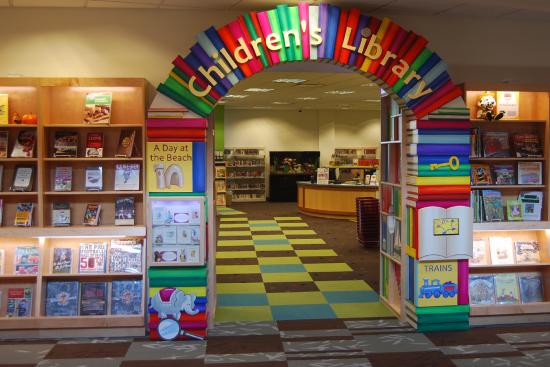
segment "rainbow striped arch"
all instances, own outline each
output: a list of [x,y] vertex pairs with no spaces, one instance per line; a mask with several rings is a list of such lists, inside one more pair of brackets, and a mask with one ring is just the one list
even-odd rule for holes
[[295,61],[312,60],[334,63],[363,73],[395,97],[402,106],[408,108],[418,120],[441,107],[465,108],[461,89],[452,82],[445,63],[437,54],[426,47],[428,40],[414,32],[406,30],[388,18],[381,19],[361,13],[357,7],[349,10],[326,4],[314,5],[300,3],[296,6],[278,5],[275,9],[257,12],[250,12],[217,29],[211,27],[197,35],[197,41],[186,56],[177,56],[173,62],[173,67],[166,81],[158,86],[158,91],[202,117],[207,117],[212,111],[216,103],[235,85],[241,80],[276,64]]

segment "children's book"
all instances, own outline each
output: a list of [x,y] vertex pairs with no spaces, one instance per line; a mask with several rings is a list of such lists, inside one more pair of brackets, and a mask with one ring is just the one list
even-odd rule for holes
[[490,264],[489,259],[489,253],[487,249],[487,243],[485,239],[479,238],[473,238],[473,255],[471,260],[470,258],[470,265],[486,265]]
[[515,171],[513,165],[493,165],[492,168],[494,175],[494,183],[497,185],[515,185]]
[[53,253],[52,274],[70,274],[72,269],[72,248],[53,248]]
[[135,219],[135,199],[132,197],[126,197],[122,198],[117,198],[115,201],[115,225],[134,225]]
[[542,162],[518,162],[518,185],[542,185]]
[[501,193],[499,191],[491,190],[482,190],[483,205],[485,221],[489,222],[502,221],[504,220],[504,214],[501,197]]
[[52,204],[52,226],[70,226],[71,222],[71,210],[69,202],[57,202]]
[[507,200],[507,205],[506,203],[507,211],[507,220],[510,221],[522,221],[523,219],[523,208],[521,204],[522,203],[517,200]]
[[118,145],[115,157],[124,157],[128,158],[131,157],[134,150],[134,145],[136,134],[136,130],[127,129],[123,129],[120,133]]
[[16,209],[15,217],[14,222],[14,226],[19,227],[32,227],[32,219],[34,208],[34,203],[18,203]]
[[540,191],[533,191],[531,192],[521,192],[518,197],[518,200],[521,202],[523,214],[523,221],[541,221],[541,214],[542,210],[543,200],[544,193]]
[[519,240],[514,242],[515,249],[516,263],[519,264],[535,264],[540,262],[540,247],[537,241]]
[[8,131],[3,130],[1,131],[0,132],[0,158],[7,158],[8,153],[8,142],[9,144],[8,137]]
[[80,316],[97,315],[106,315],[107,311],[107,282],[81,282],[80,305]]
[[111,115],[112,96],[112,92],[96,92],[92,93],[88,93],[85,98],[84,119],[84,123],[93,124],[109,124]]
[[143,313],[142,302],[142,281],[121,280],[121,281],[112,281],[111,304],[111,315],[138,315]]
[[512,136],[514,150],[517,158],[521,158],[530,157],[543,157],[543,153],[541,143],[538,135],[530,133],[517,133]]
[[115,180],[114,189],[118,191],[133,190],[139,190],[140,174],[140,164],[116,164],[115,169]]
[[488,185],[492,184],[492,179],[490,170],[490,166],[487,164],[472,164],[471,167],[472,185]]
[[72,191],[72,167],[55,167],[55,174],[54,191]]
[[483,147],[484,157],[499,158],[503,158],[510,157],[509,134],[506,132],[485,132],[482,137],[483,143]]
[[34,180],[35,166],[16,166],[15,171],[13,177],[12,184],[9,191],[15,191],[28,192],[32,191]]
[[53,157],[66,157],[70,158],[73,157],[77,157],[78,153],[78,140],[79,136],[77,132],[73,131],[58,131],[55,133],[54,148]]
[[493,265],[510,264],[514,264],[514,249],[513,242],[511,237],[490,237],[489,240],[491,256],[492,263]]
[[47,283],[47,290],[45,310],[47,316],[76,316],[78,313],[79,281],[52,281]]
[[495,282],[494,275],[479,275],[469,274],[469,296],[471,305],[478,305],[495,304],[496,300],[495,287]]
[[14,158],[32,158],[34,155],[34,149],[36,142],[36,134],[35,130],[21,130],[18,135],[17,139],[12,150],[11,157]]
[[518,273],[518,278],[520,293],[521,303],[529,303],[542,302],[544,301],[543,286],[543,282],[541,273],[537,272],[530,273]]
[[100,204],[88,203],[84,215],[83,224],[85,225],[94,226],[98,226],[100,222],[101,206]]
[[142,242],[135,240],[117,240],[113,239],[111,242],[109,252],[109,273],[142,273]]
[[496,301],[497,304],[519,304],[519,291],[517,278],[515,273],[500,273],[495,275]]
[[103,157],[103,132],[90,132],[87,134],[87,138],[85,156],[89,158],[98,158]]
[[30,317],[32,314],[32,287],[19,287],[17,288],[8,288],[7,295],[7,304],[6,317]]
[[103,172],[102,167],[87,167],[85,173],[85,187],[86,191],[103,191],[103,178],[102,174]]
[[105,273],[106,267],[107,243],[103,242],[93,242],[91,243],[80,243],[79,262],[79,273]]
[[40,257],[39,248],[32,246],[28,246],[24,247],[17,247],[15,254],[15,274],[23,275],[30,274],[38,274]]

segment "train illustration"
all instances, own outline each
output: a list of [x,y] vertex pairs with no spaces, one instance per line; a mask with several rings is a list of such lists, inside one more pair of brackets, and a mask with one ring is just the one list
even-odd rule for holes
[[430,285],[428,278],[424,278],[424,284],[420,288],[420,290],[418,298],[432,298],[430,297],[439,298],[441,295],[445,298],[453,297],[457,295],[458,291],[458,286],[453,282],[449,281],[442,284],[439,280],[436,279],[431,281]]

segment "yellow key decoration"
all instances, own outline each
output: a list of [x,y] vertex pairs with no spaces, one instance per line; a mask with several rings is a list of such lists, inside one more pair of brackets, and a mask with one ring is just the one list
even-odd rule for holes
[[458,169],[460,166],[460,162],[457,156],[451,156],[448,162],[444,163],[436,164],[430,164],[430,170],[436,170],[445,167],[450,167],[450,169],[454,171]]

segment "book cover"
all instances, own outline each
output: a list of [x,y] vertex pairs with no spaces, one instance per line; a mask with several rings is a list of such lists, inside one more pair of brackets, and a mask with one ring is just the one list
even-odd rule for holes
[[71,222],[71,210],[69,202],[57,202],[52,204],[52,226],[70,226]]
[[132,129],[122,129],[120,133],[117,149],[115,157],[124,157],[128,158],[132,156],[132,153],[134,149],[134,143],[136,135],[136,131]]
[[518,198],[522,205],[523,209],[523,219],[526,221],[541,221],[541,216],[543,200],[544,193],[540,191],[532,191],[530,192],[520,192]]
[[112,281],[111,304],[111,315],[139,315],[143,313],[142,302],[142,281],[134,281],[125,280],[121,281]]
[[541,273],[537,272],[533,272],[531,273],[519,273],[517,274],[520,292],[521,303],[525,304],[527,303],[544,302],[543,286],[543,282]]
[[523,207],[520,201],[516,200],[507,200],[506,204],[507,212],[507,220],[510,221],[522,221],[523,219]]
[[109,124],[111,115],[112,96],[112,92],[95,92],[91,93],[88,93],[85,98],[84,117],[83,122],[90,124]]
[[114,188],[116,191],[133,190],[139,190],[140,174],[140,164],[137,163],[133,164],[116,164],[115,169],[115,181]]
[[97,315],[106,315],[107,311],[107,282],[81,282],[80,305],[80,316]]
[[95,226],[99,225],[100,219],[101,210],[101,206],[102,205],[98,204],[88,203],[84,215],[83,224],[86,225]]
[[538,241],[519,240],[514,242],[516,261],[517,264],[535,264],[540,262],[540,247]]
[[200,247],[196,245],[190,245],[188,246],[183,246],[181,253],[183,257],[184,258],[179,260],[183,262],[186,263],[195,263],[195,264],[200,262]]
[[514,249],[513,242],[511,237],[490,237],[489,240],[492,265],[510,264],[514,264]]
[[12,184],[9,191],[15,191],[28,192],[32,191],[33,187],[34,180],[35,166],[16,166],[13,177]]
[[506,132],[485,132],[482,136],[484,157],[499,158],[503,158],[510,157],[509,134]]
[[471,164],[471,173],[472,177],[471,181],[473,185],[488,185],[492,184],[492,179],[489,164],[484,163],[482,164]]
[[531,157],[543,157],[543,152],[539,137],[538,135],[530,133],[517,133],[512,136],[514,150],[516,157],[520,158]]
[[471,305],[481,305],[494,304],[496,303],[495,284],[494,275],[472,275],[472,273],[469,277],[469,297]]
[[53,248],[53,252],[52,273],[57,274],[70,274],[72,270],[72,248]]
[[482,190],[483,205],[485,221],[489,222],[502,221],[504,220],[504,214],[502,202],[501,198],[501,194],[499,191],[491,190]]
[[11,157],[14,158],[32,158],[34,155],[34,149],[36,142],[36,134],[35,130],[21,130],[19,133],[12,150]]
[[74,131],[55,131],[54,150],[53,157],[77,157],[78,153],[78,133]]
[[515,171],[513,165],[493,165],[492,168],[494,175],[494,181],[496,185],[515,185]]
[[486,265],[490,264],[489,259],[489,255],[487,249],[487,243],[485,239],[477,238],[473,238],[473,255],[471,260],[470,258],[470,265]]
[[518,185],[542,185],[542,162],[518,162]]
[[6,317],[30,317],[32,313],[32,288],[28,287],[21,287],[17,288],[8,288],[7,300],[7,304]]
[[444,306],[450,306],[457,305],[458,299],[458,266],[457,261],[427,261],[421,262],[415,261],[415,280],[416,286],[414,291],[415,297],[415,305],[419,307]]
[[103,191],[103,178],[102,174],[103,172],[102,167],[87,167],[85,173],[85,187],[86,191]]
[[519,304],[519,291],[517,278],[515,273],[500,273],[495,275],[496,302],[498,304]]
[[72,167],[56,167],[55,170],[54,187],[54,191],[72,191]]
[[219,166],[215,167],[215,178],[226,178],[226,167],[224,166]]
[[140,241],[134,240],[117,240],[113,239],[111,242],[109,252],[109,273],[134,273],[138,274],[142,272],[142,245]]
[[87,135],[86,149],[85,154],[86,157],[93,158],[103,157],[103,132],[89,132]]
[[79,281],[52,281],[47,283],[47,290],[45,310],[47,316],[76,316],[78,313]]
[[8,153],[8,131],[2,130],[4,131],[0,131],[0,158],[7,158]]
[[18,203],[16,208],[16,212],[14,222],[14,226],[19,227],[32,227],[32,220],[34,208],[34,203]]
[[9,105],[8,100],[9,102],[9,95],[7,94],[0,94],[0,125],[8,125],[9,121]]
[[107,243],[103,242],[93,242],[91,243],[80,243],[79,260],[79,273],[105,273],[106,267]]
[[135,199],[132,197],[125,197],[123,198],[117,198],[115,201],[115,225],[135,225]]
[[226,181],[224,180],[216,180],[215,183],[215,189],[217,193],[225,193],[226,189]]
[[519,119],[519,92],[515,91],[497,91],[496,101],[497,103],[496,109],[499,113],[502,112],[504,113],[503,119]]

